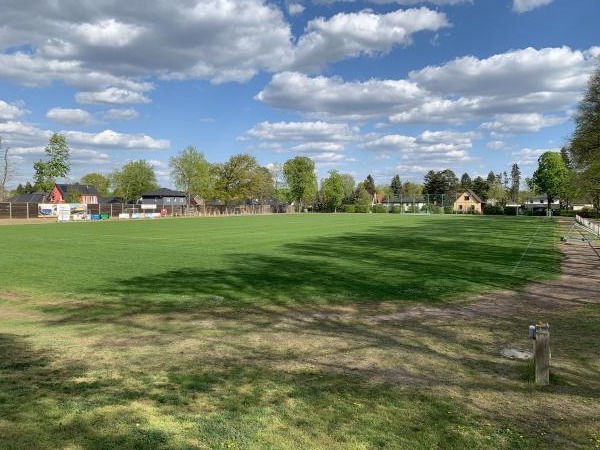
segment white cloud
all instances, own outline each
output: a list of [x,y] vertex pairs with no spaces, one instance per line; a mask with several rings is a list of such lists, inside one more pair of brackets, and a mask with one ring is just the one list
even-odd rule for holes
[[112,130],[105,130],[98,133],[90,133],[75,131],[68,131],[63,133],[70,144],[75,145],[90,145],[106,147],[113,147],[129,149],[144,150],[162,150],[170,148],[170,142],[167,140],[157,140],[147,135],[137,134],[136,135],[119,133]]
[[124,47],[131,44],[137,38],[141,35],[144,29],[136,25],[121,23],[112,18],[99,21],[95,23],[86,23],[78,24],[73,26],[75,35],[82,41],[88,45],[106,47]]
[[480,128],[503,133],[532,133],[537,132],[544,128],[562,124],[570,119],[565,116],[561,117],[557,116],[546,116],[536,113],[530,113],[528,114],[499,114],[494,117],[494,121],[482,123]]
[[378,158],[385,158],[393,155],[394,159],[400,159],[404,166],[411,166],[422,165],[426,163],[437,166],[454,166],[460,162],[471,160],[470,154],[473,144],[473,140],[479,138],[479,134],[470,132],[464,133],[452,131],[425,131],[419,135],[415,136],[397,135],[386,135],[373,139],[362,144],[363,149],[375,152]]
[[[450,5],[455,5],[463,3],[472,3],[474,0],[370,0],[371,3],[378,4],[395,4],[408,6],[422,4],[427,3],[439,6]],[[350,3],[358,0],[311,0],[316,4],[323,4],[346,3]]]
[[307,26],[307,32],[299,39],[292,67],[313,70],[318,68],[327,63],[361,55],[370,55],[389,52],[395,45],[408,45],[412,43],[412,34],[421,31],[436,31],[449,25],[445,14],[425,8],[400,10],[384,14],[378,14],[368,11],[363,11],[356,13],[339,13],[328,19],[322,18],[317,18],[310,21]]
[[299,111],[312,118],[331,120],[365,120],[386,117],[393,123],[442,123],[459,124],[475,120],[488,119],[500,114],[541,114],[547,117],[552,112],[571,108],[580,98],[594,67],[597,48],[593,47],[586,51],[574,50],[567,47],[514,50],[485,59],[464,57],[439,66],[432,66],[410,73],[408,79],[392,80],[370,80],[363,82],[347,82],[338,77],[312,77],[296,72],[285,72],[274,75],[268,85],[255,98],[276,108]]
[[150,103],[150,100],[142,93],[129,90],[112,87],[102,91],[92,92],[80,92],[76,94],[76,99],[79,103],[88,104],[116,104],[120,105],[129,104]]
[[479,59],[472,56],[461,57],[441,66],[432,66],[416,71],[410,72],[409,79],[425,89],[440,94],[495,96],[509,95],[514,96],[539,92],[561,93],[579,90],[585,86],[593,67],[593,61],[586,52],[574,50],[564,46],[551,48],[535,49],[531,47],[495,55],[486,59]]
[[94,117],[90,113],[86,111],[81,109],[77,109],[61,108],[58,107],[50,109],[46,114],[46,117],[56,122],[64,124],[75,125],[89,125],[95,122]]
[[[198,2],[179,0],[155,0],[150,9],[145,2],[135,0],[125,3],[108,0],[83,1],[72,7],[61,7],[54,2],[41,3],[31,0],[23,0],[11,5],[3,5],[3,26],[0,30],[0,49],[25,47],[28,51],[3,53],[0,58],[0,77],[29,86],[45,85],[55,80],[63,80],[68,84],[78,87],[86,74],[99,74],[121,80],[131,80],[151,76],[173,79],[204,78],[215,82],[246,81],[261,70],[275,70],[290,62],[293,56],[293,39],[290,28],[279,8],[262,0],[209,0]],[[101,87],[87,90],[101,90],[110,87],[127,88],[119,84],[103,82]]]
[[288,13],[291,15],[298,15],[304,12],[305,8],[304,6],[298,3],[290,3],[288,6]]
[[311,142],[317,141],[322,142],[339,142],[355,140],[357,131],[346,124],[335,124],[324,122],[279,122],[275,123],[267,122],[262,122],[246,132],[244,138],[254,138],[271,141],[290,142],[290,141]]
[[291,148],[291,151],[297,153],[317,153],[319,154],[325,152],[331,153],[335,153],[342,152],[345,147],[339,143],[329,142],[312,142],[308,143],[297,145]]
[[29,112],[18,104],[14,104],[10,103],[0,100],[0,120],[4,120],[8,121],[13,120]]
[[513,11],[518,13],[522,13],[527,12],[540,7],[545,6],[553,2],[553,0],[513,0]]
[[520,150],[512,153],[516,163],[520,166],[537,166],[538,158],[545,152],[550,150],[548,149],[536,149],[524,148]]
[[426,93],[414,83],[406,80],[371,80],[364,82],[348,82],[336,77],[330,78],[322,76],[312,77],[296,72],[284,72],[273,76],[271,82],[255,97],[260,101],[280,109],[291,109],[303,112],[312,117],[327,119],[332,118],[339,120],[363,120],[392,114],[397,111],[416,106],[426,97]]
[[125,120],[131,120],[135,119],[139,117],[138,111],[132,108],[123,109],[119,109],[115,108],[116,109],[110,109],[104,113],[104,118],[107,120],[118,120],[116,121]]

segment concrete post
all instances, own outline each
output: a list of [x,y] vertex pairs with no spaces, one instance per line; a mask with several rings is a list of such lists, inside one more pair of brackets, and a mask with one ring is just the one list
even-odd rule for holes
[[535,367],[535,383],[541,385],[549,385],[550,359],[550,348],[549,344],[550,340],[549,323],[539,324],[535,325],[534,355]]

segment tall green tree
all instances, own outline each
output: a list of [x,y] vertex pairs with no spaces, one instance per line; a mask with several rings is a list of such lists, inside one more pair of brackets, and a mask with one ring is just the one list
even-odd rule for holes
[[230,159],[224,163],[215,165],[216,178],[215,183],[215,195],[226,203],[258,197],[261,190],[265,189],[265,181],[268,177],[268,184],[272,184],[271,176],[267,169],[261,168],[254,157],[248,154],[238,154],[230,157]]
[[485,201],[488,197],[489,183],[484,179],[480,176],[477,176],[472,183],[472,189],[481,199]]
[[323,180],[321,189],[323,200],[327,209],[331,211],[337,212],[337,209],[341,206],[344,199],[344,186],[342,177],[337,170],[329,170],[329,177]]
[[402,183],[399,175],[397,173],[392,179],[390,184],[391,192],[394,196],[398,197],[401,195],[402,191]]
[[114,194],[126,202],[134,203],[138,201],[144,192],[154,190],[158,188],[155,172],[151,165],[144,160],[137,160],[125,164],[122,169],[116,170],[108,176],[114,189]]
[[411,199],[416,199],[421,197],[424,189],[422,184],[421,184],[408,181],[403,183],[402,192],[402,196]]
[[302,156],[298,156],[289,160],[284,163],[284,175],[293,201],[297,203],[299,211],[302,211],[304,206],[315,198],[317,191],[317,181],[314,163],[310,158]]
[[100,195],[105,197],[109,195],[110,181],[108,177],[99,173],[89,173],[81,177],[80,184],[94,186],[97,190]]
[[2,143],[2,139],[0,136],[0,202],[5,200],[8,196],[8,192],[7,185],[10,180],[15,173],[15,166],[11,157],[9,153],[10,149],[8,146],[3,148]]
[[354,199],[355,187],[355,181],[351,174],[341,174],[342,182],[344,190],[344,203],[352,203]]
[[369,173],[363,183],[363,187],[372,197],[376,192],[376,188],[374,180],[370,173]]
[[205,158],[203,153],[199,152],[194,146],[189,146],[169,159],[169,166],[171,170],[171,175],[176,187],[186,193],[188,206],[192,200],[196,195],[202,198],[207,198],[211,191],[211,165]]
[[600,160],[591,162],[583,174],[580,188],[584,195],[590,199],[596,211],[600,211]]
[[53,188],[57,178],[63,178],[67,176],[70,170],[69,154],[70,150],[67,144],[65,135],[55,133],[51,137],[48,144],[45,148],[45,152],[47,156],[47,161],[40,160],[34,164],[34,177],[36,189],[48,192]]
[[453,171],[449,169],[444,169],[446,170],[436,172],[436,171],[431,170],[425,175],[423,184],[425,193],[431,196],[441,196],[444,205],[450,204],[455,201],[458,187],[458,179]]
[[460,182],[461,187],[467,189],[471,189],[472,185],[472,181],[470,176],[467,172],[463,173],[461,177]]
[[557,152],[547,151],[538,158],[538,168],[533,174],[531,178],[527,180],[527,184],[532,191],[537,194],[546,194],[548,202],[548,209],[549,211],[554,200],[562,195],[565,187],[565,184],[568,179],[569,172],[565,165],[560,153]]
[[573,162],[578,169],[584,171],[593,163],[600,160],[600,65],[588,82],[588,85],[586,93],[578,106],[578,111],[575,117],[575,129],[570,142],[570,152]]

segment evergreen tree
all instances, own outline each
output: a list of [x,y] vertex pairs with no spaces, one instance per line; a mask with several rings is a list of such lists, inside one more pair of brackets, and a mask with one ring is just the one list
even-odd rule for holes
[[520,187],[521,173],[518,164],[515,163],[512,165],[510,178],[511,182],[510,189],[510,198],[512,202],[518,202],[519,193],[520,191]]
[[390,186],[392,194],[397,197],[401,195],[402,191],[402,183],[398,174],[397,174],[392,178]]

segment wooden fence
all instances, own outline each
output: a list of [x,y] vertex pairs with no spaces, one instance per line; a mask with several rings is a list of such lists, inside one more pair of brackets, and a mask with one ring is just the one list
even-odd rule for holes
[[[211,216],[230,215],[267,214],[281,212],[289,212],[287,209],[283,210],[277,210],[270,205],[243,205],[232,207],[228,207],[223,205],[191,207],[168,205],[170,206],[159,207],[155,210],[149,210],[141,209],[140,204],[129,204],[108,203],[104,204],[87,204],[87,213],[90,215],[102,214],[107,215],[111,218],[118,218],[119,214],[130,213],[159,212],[164,209],[164,215],[176,217],[181,216]],[[39,217],[38,207],[38,203],[24,203],[4,202],[0,204],[0,219],[34,219]]]

